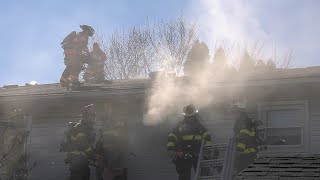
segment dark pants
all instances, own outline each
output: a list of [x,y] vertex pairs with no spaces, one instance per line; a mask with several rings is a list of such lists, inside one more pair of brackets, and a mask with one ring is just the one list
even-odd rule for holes
[[117,174],[119,175],[117,175],[112,179],[115,180],[127,180],[127,169],[125,168],[121,170],[122,171]]
[[109,179],[111,180],[127,180],[127,171],[126,164],[124,161],[124,156],[125,156],[123,152],[117,151],[117,152],[109,150],[105,150],[104,152],[104,156],[99,159],[98,164],[99,164],[97,170],[97,180],[103,180],[103,173],[104,175],[105,171],[109,171],[112,175],[110,176],[114,177]]
[[90,168],[88,167],[84,167],[80,169],[71,169],[70,167],[70,180],[89,180],[90,178]]
[[84,157],[80,156],[74,156],[76,157],[72,157],[69,165],[70,175],[70,180],[89,180],[90,178],[90,171],[89,164],[88,160]]
[[179,158],[173,161],[176,166],[176,170],[179,175],[179,180],[191,180],[191,169],[193,166],[194,170],[195,171],[196,171],[197,165],[197,159],[187,159],[189,160]]
[[60,82],[62,86],[66,87],[70,81],[73,82],[78,82],[79,80],[79,75],[83,68],[83,66],[81,62],[81,56],[75,56],[77,57],[68,58],[66,57],[65,63],[66,67],[60,79]]

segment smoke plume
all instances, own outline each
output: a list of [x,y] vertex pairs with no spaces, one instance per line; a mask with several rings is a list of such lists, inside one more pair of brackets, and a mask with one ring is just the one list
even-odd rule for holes
[[[181,77],[174,79],[159,77],[153,81],[153,89],[148,93],[147,110],[144,117],[144,122],[148,125],[156,125],[163,122],[176,122],[181,115],[184,104],[193,103],[200,111],[208,106],[217,102],[222,98],[220,97],[214,97],[216,89],[211,85],[216,81],[228,78],[230,74],[215,72],[214,73],[211,65],[206,67],[188,77]],[[229,1],[217,0],[201,0],[199,1],[192,1],[190,5],[190,14],[197,18],[199,24],[200,40],[205,38],[205,41],[209,46],[211,57],[213,57],[216,44],[218,41],[227,46],[231,45],[235,42],[252,43],[258,40],[263,41],[269,41],[270,39],[267,34],[262,29],[257,18],[255,18],[253,11],[250,5],[247,1],[241,1],[233,0]]]

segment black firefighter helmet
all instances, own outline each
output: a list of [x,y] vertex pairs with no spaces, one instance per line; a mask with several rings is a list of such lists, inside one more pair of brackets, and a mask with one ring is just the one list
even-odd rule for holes
[[91,26],[85,25],[80,25],[80,28],[90,36],[92,36],[95,32],[95,31]]
[[197,113],[198,115],[198,110],[196,108],[193,104],[188,104],[184,106],[182,115],[186,117],[195,116]]

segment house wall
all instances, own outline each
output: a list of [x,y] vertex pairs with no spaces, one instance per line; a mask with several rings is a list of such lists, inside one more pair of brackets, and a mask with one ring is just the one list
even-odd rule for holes
[[68,171],[67,167],[64,162],[66,154],[62,152],[59,152],[60,148],[60,144],[63,138],[64,132],[68,123],[69,122],[74,120],[71,106],[68,106],[68,103],[64,101],[54,102],[41,102],[41,101],[33,105],[32,113],[31,126],[29,129],[31,132],[28,144],[29,148],[29,154],[30,158],[29,163],[29,168],[35,161],[37,164],[31,172],[29,176],[31,180],[32,179],[38,180],[43,179],[49,179],[53,180],[58,179],[66,179],[68,175]]
[[127,158],[128,172],[128,180],[161,180],[165,179],[168,180],[172,179],[173,180],[177,179],[174,167],[167,156],[166,150],[167,134],[172,127],[164,124],[162,125],[152,126],[146,125],[143,121],[143,113],[145,105],[144,96],[134,96],[118,99],[110,104],[110,102],[106,102],[107,109],[105,109],[106,117],[113,121],[123,121],[127,122],[128,130],[128,154]]
[[[142,122],[142,114],[140,114],[135,121],[131,121],[130,127],[131,133],[131,149],[137,156],[129,160],[129,180],[147,180],[151,179],[156,180],[160,180],[164,179],[169,180],[174,180],[178,179],[174,164],[171,161],[166,151],[167,137],[168,133],[176,126],[176,123],[166,122],[155,125],[148,125]],[[220,110],[213,106],[204,109],[200,109],[200,113],[202,118],[202,122],[207,128],[212,137],[213,141],[217,143],[227,143],[229,138],[231,138],[233,134],[232,130],[234,121],[230,113],[221,109]]]
[[130,159],[128,164],[129,176],[129,180],[146,180],[150,179],[159,180],[166,179],[171,180],[178,179],[174,167],[167,156],[166,150],[166,146],[167,134],[168,131],[166,127],[154,126],[147,126],[141,123],[137,123],[135,127],[136,132],[134,132],[135,136],[134,144],[131,144],[131,151],[136,154],[136,157]]
[[294,101],[305,101],[306,103],[306,113],[305,122],[309,121],[307,129],[306,133],[309,139],[309,146],[305,152],[318,153],[320,152],[320,97],[319,99],[320,86],[317,84],[305,84],[307,85],[296,87],[289,87],[278,90],[275,91],[278,93],[272,93],[274,94],[278,94],[272,98],[271,97],[271,101],[289,101],[287,102]]
[[225,110],[221,109],[220,110],[214,107],[209,107],[200,111],[201,118],[202,116],[203,123],[207,129],[210,133],[214,142],[217,143],[227,143],[229,139],[233,137],[233,128],[234,120],[231,113]]
[[[49,102],[35,106],[33,114],[31,139],[30,146],[30,162],[39,161],[31,175],[31,179],[41,179],[45,178],[58,179],[64,179],[68,173],[67,167],[63,161],[65,154],[59,152],[59,145],[63,137],[63,133],[67,122],[73,120],[82,106],[94,101],[97,105],[98,119],[102,119],[102,122],[97,122],[97,127],[105,126],[106,122],[110,119],[123,120],[128,123],[128,153],[137,155],[135,156],[128,155],[128,172],[130,180],[160,180],[164,179],[171,180],[177,179],[175,168],[168,157],[166,152],[167,134],[175,124],[163,123],[156,126],[149,126],[143,123],[143,119],[144,97],[138,96],[119,99],[115,98],[113,101],[100,99],[92,101],[84,100],[67,100],[67,102],[56,102],[54,106]],[[251,111],[258,119],[258,104],[264,102],[289,101],[307,101],[309,106],[310,122],[310,131],[305,133],[310,133],[310,152],[319,152],[320,148],[320,98],[315,98],[315,94],[311,95],[302,91],[295,91],[288,88],[278,89],[271,87],[272,91],[265,94],[261,93],[261,89],[257,89],[253,92],[247,93],[253,96],[249,101],[251,107]],[[205,108],[199,110],[202,117],[203,123],[206,126],[216,143],[227,143],[229,138],[233,136],[232,130],[234,122],[231,113],[222,108],[212,105],[210,105]],[[112,104],[111,111],[106,114],[105,104]]]
[[313,98],[309,100],[310,106],[310,151],[313,153],[319,153],[320,151],[320,98]]
[[30,155],[29,166],[32,166],[32,163],[36,162],[37,163],[36,167],[32,170],[30,175],[30,179],[38,180],[47,179],[49,180],[64,179],[68,176],[68,171],[67,167],[64,162],[64,160],[66,153],[59,152],[60,146],[67,123],[72,119],[68,118],[60,118],[44,117],[40,119],[33,119],[31,135],[30,136]]
[[[31,172],[29,176],[31,180],[39,180],[46,179],[50,180],[67,179],[69,174],[68,166],[63,162],[66,157],[66,153],[60,151],[60,144],[63,140],[65,131],[69,122],[73,121],[78,121],[80,112],[84,105],[95,102],[93,101],[83,101],[61,100],[63,101],[51,102],[40,102],[33,106],[31,124],[33,125],[29,129],[31,132],[28,144],[29,148],[29,154],[30,158],[29,163],[29,167],[31,167],[35,161],[37,164]],[[97,114],[97,119],[101,119],[102,103],[95,103]],[[92,179],[95,179],[95,169],[92,167],[91,173]],[[97,120],[97,127],[102,123]]]
[[[12,175],[14,168],[16,164],[19,160],[25,153],[26,147],[26,138],[20,139],[20,137],[24,135],[25,131],[25,123],[24,119],[20,119],[17,123],[17,121],[10,121],[8,122],[12,125],[10,126],[5,126],[8,124],[1,124],[0,127],[0,152],[1,158],[0,163],[1,161],[0,174],[0,179],[7,179]],[[7,117],[3,117],[6,121],[7,123],[8,121]],[[19,141],[23,140],[22,143]],[[12,126],[17,125],[14,127]],[[3,159],[2,157],[3,154]]]
[[[156,126],[149,126],[144,124],[142,120],[143,110],[142,100],[132,104],[132,99],[127,102],[123,101],[120,103],[112,103],[112,119],[127,119],[129,128],[128,137],[129,143],[128,152],[136,155],[134,156],[128,155],[128,174],[130,180],[150,180],[148,179],[160,180],[164,179],[171,180],[177,179],[177,174],[173,165],[167,155],[166,149],[167,137],[167,133],[173,128],[173,124],[163,124]],[[31,163],[38,160],[38,165],[31,174],[31,179],[42,179],[50,174],[49,179],[62,179],[67,177],[68,173],[68,168],[64,163],[65,153],[58,152],[60,142],[63,137],[63,133],[67,122],[75,119],[69,118],[62,118],[47,117],[43,118],[34,118],[33,122],[31,138]],[[208,107],[200,111],[204,123],[216,143],[227,143],[229,138],[233,136],[232,128],[234,121],[230,112],[212,107]],[[320,147],[314,144],[318,140],[316,125],[311,130],[311,149],[316,152]],[[311,113],[310,119],[311,127],[319,120],[320,114]],[[310,112],[318,112],[317,108],[320,101],[313,101],[310,106]],[[104,113],[105,109],[98,108],[100,113]],[[92,179],[94,179],[94,168],[92,171]]]
[[[306,145],[309,147],[305,147],[305,150],[301,151],[295,148],[291,148],[288,150],[296,152],[315,153],[319,153],[320,149],[320,100],[319,96],[320,86],[316,84],[306,84],[301,86],[294,86],[272,87],[268,87],[273,90],[266,93],[266,92],[258,97],[255,101],[261,104],[266,102],[270,102],[274,103],[281,102],[285,103],[286,101],[289,104],[293,102],[304,102],[305,115],[304,119],[306,127],[305,128],[306,131],[304,132],[306,135],[308,143]],[[274,152],[281,152],[281,148],[280,147],[280,151],[275,149]],[[286,149],[285,147],[282,149]],[[282,151],[287,152],[289,151]]]
[[[101,98],[100,99],[84,100],[74,100],[70,99],[66,100],[61,100],[54,102],[39,102],[29,106],[33,106],[32,111],[31,125],[29,129],[31,132],[28,145],[30,153],[29,167],[31,167],[33,162],[37,162],[35,168],[31,171],[30,178],[35,180],[39,179],[66,179],[69,174],[68,167],[64,162],[67,153],[59,152],[60,144],[63,139],[65,131],[69,121],[78,121],[80,117],[78,117],[82,108],[86,105],[92,103],[94,104],[97,115],[96,120],[96,127],[95,127],[97,135],[98,135],[100,129],[107,127],[110,120],[123,121],[133,123],[138,116],[137,108],[141,107],[135,104],[136,98],[127,98],[123,100],[117,98],[117,102],[110,99]],[[95,168],[91,168],[91,179],[95,179]],[[134,137],[136,130],[131,128],[131,134],[134,136],[127,136],[132,139]],[[111,105],[112,109],[107,107]],[[135,161],[139,164],[141,162]],[[134,142],[130,144],[135,144]]]

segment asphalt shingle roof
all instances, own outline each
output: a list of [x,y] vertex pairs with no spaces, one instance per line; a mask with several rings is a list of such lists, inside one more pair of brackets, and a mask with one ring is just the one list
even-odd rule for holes
[[[67,94],[76,93],[87,91],[111,91],[115,92],[129,90],[141,90],[145,88],[150,86],[152,81],[149,77],[144,79],[117,80],[111,81],[106,81],[105,83],[97,84],[93,84],[85,83],[79,90],[69,91],[65,88],[61,87],[59,83],[47,84],[42,84],[34,86],[22,86],[10,88],[0,88],[0,97],[16,96],[41,95]],[[280,69],[269,72],[259,72],[243,73],[232,76],[223,76],[222,78],[218,79],[213,78],[208,80],[209,85],[215,82],[220,83],[228,83],[248,81],[256,82],[261,81],[263,85],[268,81],[272,82],[279,80],[287,81],[288,79],[293,80],[302,79],[300,80],[306,82],[306,78],[320,78],[320,67],[310,67],[306,68]],[[180,82],[184,83],[190,79],[186,77],[175,78],[176,82]],[[315,83],[312,80],[311,83]]]
[[129,90],[137,89],[141,88],[140,89],[145,87],[149,81],[146,79],[134,79],[130,80],[126,80],[108,81],[104,82],[106,83],[98,84],[94,84],[86,83],[80,86],[80,88],[75,90],[67,90],[67,88],[63,87],[58,83],[48,84],[43,84],[32,86],[22,86],[10,88],[6,88],[4,87],[0,88],[0,97],[12,96],[27,95],[44,95],[65,94],[76,93],[80,91],[103,91],[114,90],[112,91],[120,90],[124,90],[131,89]]
[[251,165],[246,169],[238,174],[235,180],[254,180],[252,179],[263,180],[261,179],[269,180],[320,180],[320,154],[306,154],[302,155],[265,155],[260,157]]

